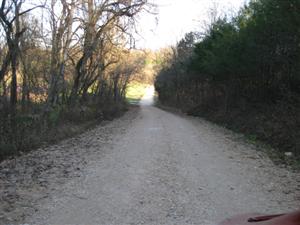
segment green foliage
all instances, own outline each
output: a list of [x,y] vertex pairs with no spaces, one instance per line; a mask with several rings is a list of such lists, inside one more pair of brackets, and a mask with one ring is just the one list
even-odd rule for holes
[[[210,86],[209,91],[214,86],[216,92],[230,93],[231,96],[222,96],[229,100],[234,97],[241,96],[254,101],[261,100],[273,102],[285,95],[287,91],[300,92],[300,75],[299,71],[300,61],[300,13],[299,15],[300,4],[299,0],[284,1],[280,0],[259,0],[251,1],[248,5],[241,9],[238,15],[230,21],[225,18],[219,19],[211,25],[205,36],[199,41],[195,43],[195,38],[189,38],[189,34],[176,46],[175,53],[172,60],[171,66],[162,68],[156,80],[156,86],[162,100],[166,100],[184,92],[183,89],[190,89],[192,85],[205,83]],[[193,54],[189,53],[193,48]],[[187,44],[188,40],[192,43]],[[200,93],[194,93],[195,96]]]
[[257,136],[254,134],[250,134],[252,135],[248,135],[247,137],[250,143],[251,143],[255,144],[257,141]]
[[[214,114],[217,118],[220,114],[228,118],[239,113],[255,123],[259,121],[247,114],[247,110],[252,111],[254,115],[264,115],[267,119],[260,122],[272,128],[266,133],[260,132],[269,140],[280,135],[277,142],[293,143],[293,150],[298,151],[296,141],[300,132],[297,117],[300,107],[300,13],[300,0],[252,0],[249,4],[243,7],[235,18],[220,18],[214,22],[200,39],[194,38],[189,38],[189,33],[173,50],[174,54],[170,62],[159,71],[155,84],[161,102],[180,107],[191,114],[206,115]],[[279,127],[285,127],[286,122],[279,115],[285,115],[295,131],[295,138],[291,138]],[[289,115],[282,113],[280,109],[286,106],[281,102],[287,102],[292,105],[294,115]],[[265,112],[261,112],[257,105],[270,106],[277,106],[274,111],[269,112],[267,107],[262,107]],[[280,124],[273,128],[274,124]],[[268,119],[273,121],[268,123]]]
[[237,63],[237,57],[233,49],[236,47],[235,44],[237,33],[235,26],[232,24],[227,22],[226,19],[220,19],[214,24],[213,24],[206,37],[200,42],[196,44],[195,51],[195,58],[192,63],[195,65],[195,69],[200,71],[204,74],[208,75],[211,80],[216,82],[224,80],[230,78],[227,76],[232,76],[235,74],[233,72],[236,67]]

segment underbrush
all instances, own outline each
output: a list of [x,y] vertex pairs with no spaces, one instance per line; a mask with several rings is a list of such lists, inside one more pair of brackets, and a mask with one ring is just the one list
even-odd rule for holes
[[257,103],[247,104],[242,107],[231,107],[226,113],[223,109],[216,107],[203,107],[199,106],[192,109],[188,110],[188,114],[202,117],[240,133],[243,133],[248,140],[253,143],[261,142],[277,151],[275,155],[272,151],[273,159],[279,162],[292,163],[299,166],[300,164],[300,104],[295,102],[283,101],[279,101],[272,104]]
[[239,133],[242,133],[250,143],[255,144],[263,145],[273,160],[277,163],[281,163],[293,165],[295,167],[300,168],[300,96],[290,96],[274,103],[256,102],[253,103],[247,102],[240,105],[236,104],[225,110],[222,104],[215,104],[211,102],[204,105],[189,106],[165,102],[164,105],[168,105],[180,109],[189,115],[201,117],[227,128]]
[[109,104],[95,105],[78,105],[71,107],[66,105],[62,106],[58,106],[50,110],[45,113],[40,105],[32,106],[29,112],[18,112],[13,116],[4,110],[0,112],[1,116],[0,123],[0,161],[8,157],[29,151],[43,145],[54,143],[65,138],[70,137],[98,124],[104,120],[111,120],[122,115],[126,110],[128,106],[124,103],[110,103]]

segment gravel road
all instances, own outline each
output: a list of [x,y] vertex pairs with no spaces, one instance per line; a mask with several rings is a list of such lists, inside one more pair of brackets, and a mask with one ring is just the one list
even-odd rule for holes
[[[16,171],[26,170],[19,175],[1,176],[6,189],[14,182],[14,192],[1,189],[7,198],[13,194],[19,196],[11,203],[0,203],[1,208],[10,206],[11,210],[6,210],[1,217],[5,223],[48,224],[110,224],[189,224],[210,225],[235,214],[252,212],[273,213],[293,210],[300,206],[300,175],[274,165],[271,160],[255,147],[245,142],[241,136],[203,120],[170,113],[151,106],[151,89],[149,95],[145,97],[140,108],[128,112],[125,116],[105,125],[100,126],[77,137],[64,141],[59,144],[20,157],[16,160],[3,162],[1,168],[12,168]],[[42,167],[41,172],[28,184],[20,178],[32,174],[36,165],[28,165],[24,162],[40,157],[40,164],[52,165],[50,169]]]

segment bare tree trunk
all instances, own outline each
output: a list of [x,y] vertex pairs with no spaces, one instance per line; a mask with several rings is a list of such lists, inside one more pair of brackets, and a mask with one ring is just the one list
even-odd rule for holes
[[11,110],[14,112],[16,108],[17,100],[17,53],[13,53],[11,64],[12,72],[11,89],[10,98]]
[[22,89],[22,96],[21,100],[22,110],[24,113],[26,110],[27,101],[28,99],[27,100],[28,93],[27,95],[28,90],[27,77],[26,75],[23,76]]
[[[19,56],[19,46],[20,38],[26,30],[25,28],[21,29],[20,22],[20,16],[32,10],[33,8],[20,13],[21,7],[24,1],[18,0],[13,0],[10,2],[3,0],[0,9],[0,19],[1,23],[0,23],[3,27],[6,35],[7,44],[8,48],[8,52],[4,60],[2,68],[0,72],[0,81],[4,78],[10,64],[12,72],[10,95],[10,103],[12,111],[14,112],[16,108],[17,100],[17,72]],[[13,13],[13,17],[9,19],[9,13]],[[5,9],[6,3],[9,5]]]
[[65,91],[65,65],[68,55],[69,46],[71,42],[72,30],[73,19],[73,15],[75,7],[75,0],[68,4],[65,0],[61,0],[62,7],[61,16],[59,20],[57,21],[55,13],[55,8],[56,0],[52,0],[51,5],[52,13],[51,11],[52,31],[52,38],[51,61],[51,79],[48,92],[47,105],[47,109],[58,104],[60,96],[62,97],[62,101],[64,101]]
[[114,101],[117,102],[120,100],[120,94],[118,84],[119,84],[120,76],[122,74],[116,73],[114,74],[113,85]]

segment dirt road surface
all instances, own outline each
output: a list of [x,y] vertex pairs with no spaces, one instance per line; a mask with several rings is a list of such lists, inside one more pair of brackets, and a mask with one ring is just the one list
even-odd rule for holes
[[[274,165],[264,154],[251,145],[246,143],[241,136],[200,119],[173,114],[151,106],[151,88],[143,100],[140,109],[132,110],[123,117],[105,125],[100,126],[78,137],[64,141],[57,145],[36,151],[30,155],[22,156],[16,160],[2,163],[2,168],[14,165],[15,171],[24,170],[20,175],[10,175],[10,179],[4,182],[7,190],[11,181],[15,182],[14,191],[1,193],[11,194],[17,193],[18,199],[6,204],[12,210],[6,210],[0,218],[7,221],[30,224],[142,224],[191,224],[210,225],[235,214],[251,212],[274,213],[293,210],[299,207],[299,175]],[[32,174],[36,165],[28,165],[23,162],[33,158],[41,159],[38,164],[55,166],[44,166],[35,179]],[[31,183],[27,183],[19,178],[28,175],[33,177]]]

